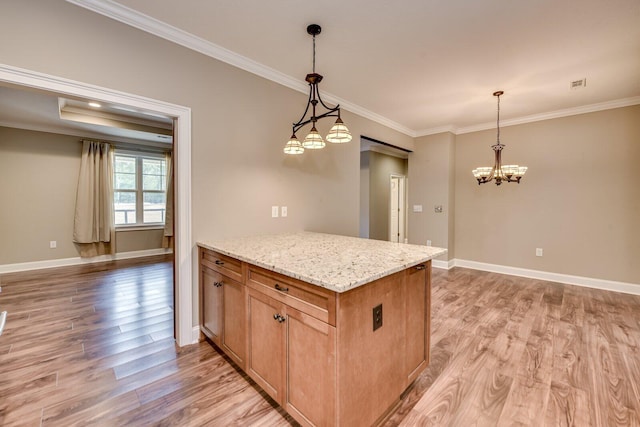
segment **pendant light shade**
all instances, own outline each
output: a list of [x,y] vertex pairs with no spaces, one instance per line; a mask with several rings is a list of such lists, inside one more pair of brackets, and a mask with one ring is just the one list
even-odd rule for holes
[[335,123],[329,132],[326,138],[328,142],[335,143],[346,143],[351,141],[352,137],[350,132],[343,122],[339,116]]
[[321,149],[325,147],[325,143],[321,136],[318,132],[314,125],[309,134],[305,138],[302,145],[305,149]]
[[287,143],[284,149],[284,153],[294,155],[301,154],[305,151],[302,145],[295,135],[293,135]]

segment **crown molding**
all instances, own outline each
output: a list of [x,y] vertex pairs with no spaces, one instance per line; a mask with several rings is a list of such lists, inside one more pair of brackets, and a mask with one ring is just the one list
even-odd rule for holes
[[[112,0],[65,0],[68,2],[164,39],[241,69],[302,93],[307,93],[309,85],[297,79],[180,29],[120,4]],[[447,132],[457,135],[495,128],[495,122],[491,122],[463,127],[450,125],[424,129],[416,131],[353,103],[326,92],[323,96],[329,103],[338,104],[344,109],[397,131],[413,138]],[[509,126],[623,107],[640,104],[640,96],[548,112],[500,121],[502,126]]]
[[[223,47],[210,42],[204,39],[111,0],[65,0],[68,2],[164,39],[236,67],[302,93],[308,93],[308,85],[300,80],[257,62]],[[338,104],[346,110],[412,137],[416,136],[413,130],[358,105],[328,93],[323,93],[323,98],[331,103]]]
[[[537,114],[510,119],[500,121],[501,127],[505,127],[510,126],[534,122],[564,117],[618,108],[631,106],[640,104],[640,96],[632,97],[575,107]],[[495,129],[495,121],[486,123],[459,128],[456,134],[462,134],[491,129]]]
[[427,136],[436,134],[449,132],[453,134],[458,134],[458,128],[453,125],[447,125],[431,128],[420,130],[415,132],[415,137]]

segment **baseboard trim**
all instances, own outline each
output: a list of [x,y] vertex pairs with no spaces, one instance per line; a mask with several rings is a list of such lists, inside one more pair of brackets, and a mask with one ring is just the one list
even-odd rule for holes
[[549,281],[585,287],[618,292],[636,295],[640,295],[640,284],[621,282],[578,276],[535,270],[492,264],[459,259],[455,259],[448,262],[453,266],[503,274]]
[[167,249],[162,248],[158,249],[153,249],[118,253],[111,255],[105,255],[89,258],[82,258],[78,257],[39,261],[20,263],[0,265],[0,274],[42,269],[68,266],[88,264],[119,260],[161,255],[172,253],[173,249]]
[[191,344],[198,344],[196,343],[200,342],[200,327],[198,324],[197,326],[193,326],[192,331],[192,337]]
[[455,260],[448,260],[450,261],[443,260],[439,260],[433,259],[432,262],[432,266],[433,268],[444,269],[448,270],[452,268],[453,268]]

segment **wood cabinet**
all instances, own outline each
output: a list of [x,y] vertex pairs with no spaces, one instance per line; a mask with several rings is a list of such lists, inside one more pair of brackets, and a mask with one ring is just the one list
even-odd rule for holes
[[283,401],[285,379],[284,375],[285,367],[283,362],[285,351],[285,327],[284,323],[286,319],[283,304],[253,289],[249,289],[248,296],[248,328],[247,332],[248,338],[248,351],[247,372],[261,388],[277,402],[282,405]]
[[220,275],[214,271],[206,267],[200,267],[200,273],[201,291],[202,299],[201,320],[202,330],[216,345],[220,346],[222,341],[223,323],[223,290],[220,281]]
[[[430,289],[430,261],[387,276],[345,292],[339,293],[317,286],[201,248],[201,331],[227,354],[269,395],[303,426],[333,426],[376,425],[382,423],[403,392],[427,366],[429,361]],[[382,326],[374,329],[373,308],[382,306]],[[223,286],[214,286],[222,280]]]
[[269,296],[260,290],[249,288],[248,293],[248,349],[247,372],[256,382],[264,390],[290,414],[303,425],[326,426],[335,425],[336,397],[336,332],[335,327]]
[[220,272],[222,272],[243,280],[242,266],[239,261],[201,249],[200,280],[200,293],[201,297],[200,310],[200,317],[201,331],[243,369],[246,365],[246,293],[244,284]]

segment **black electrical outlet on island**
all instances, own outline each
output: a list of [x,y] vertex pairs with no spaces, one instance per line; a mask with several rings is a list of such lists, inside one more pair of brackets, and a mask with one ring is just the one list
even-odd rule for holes
[[379,305],[373,308],[373,331],[374,331],[382,326],[383,322],[382,308],[382,304]]

